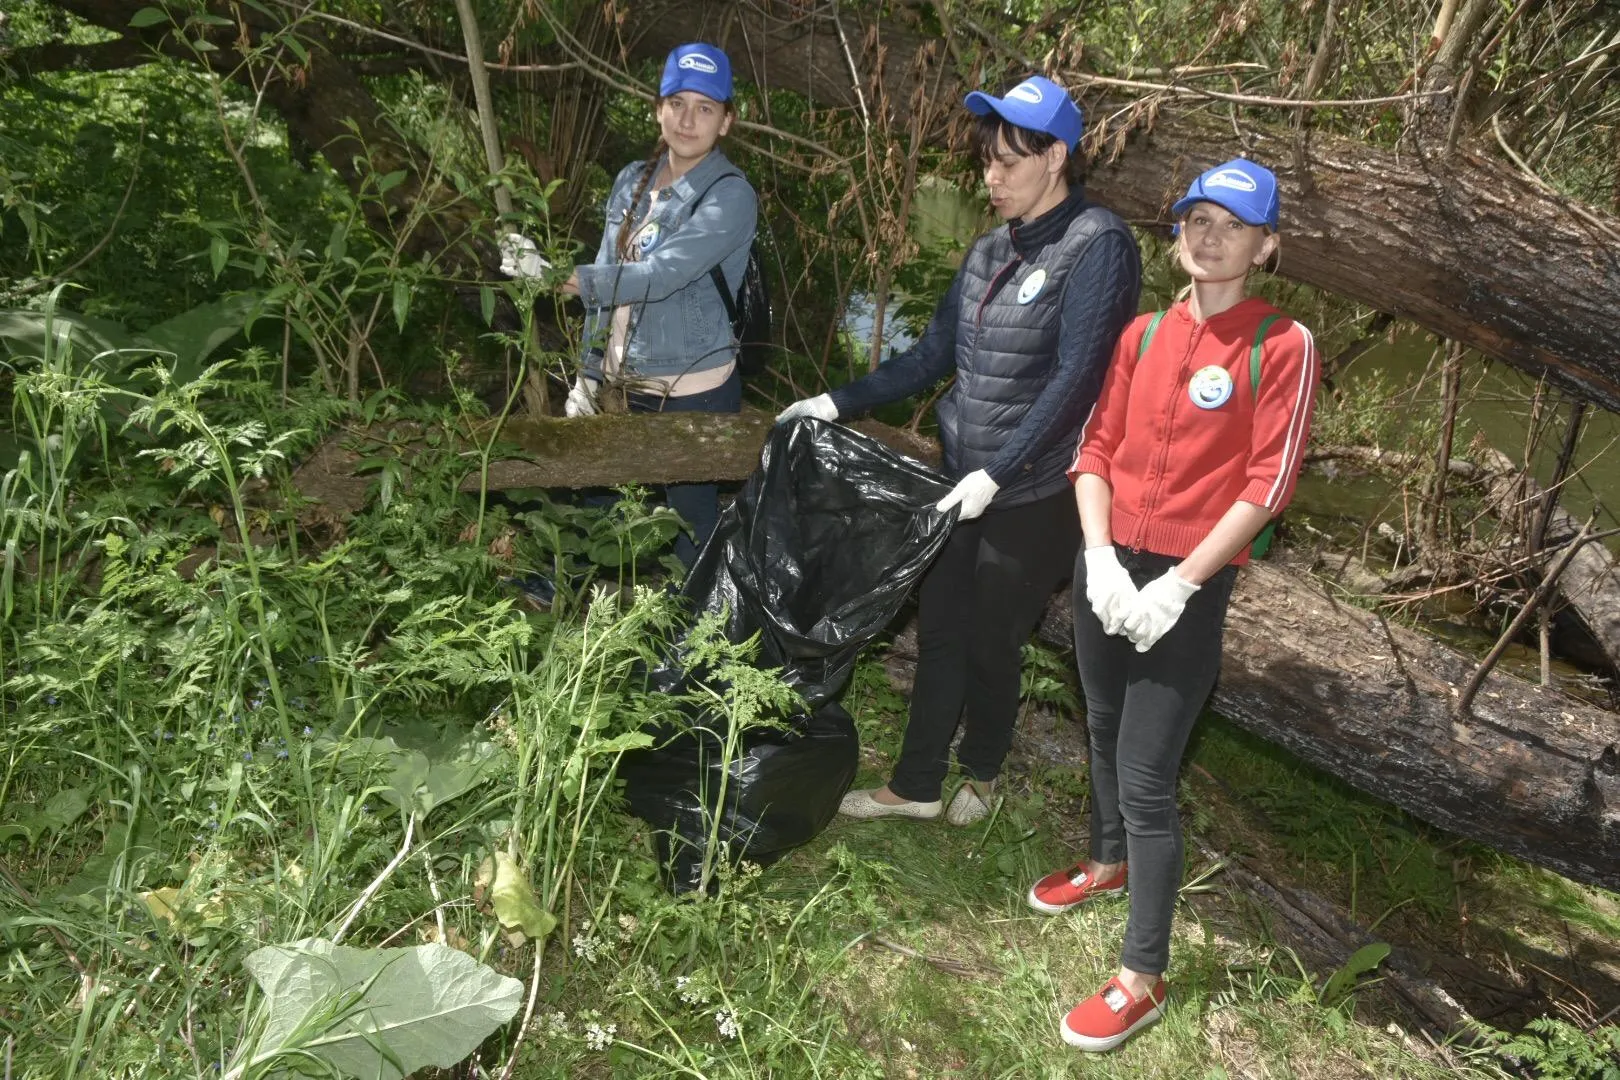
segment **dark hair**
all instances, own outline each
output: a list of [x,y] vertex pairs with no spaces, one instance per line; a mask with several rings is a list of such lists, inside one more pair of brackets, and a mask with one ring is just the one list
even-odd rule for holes
[[[629,252],[632,230],[631,225],[636,209],[655,175],[660,160],[668,147],[661,134],[644,164],[642,174],[632,195],[625,219],[622,223],[615,247],[618,260],[623,263]],[[736,116],[737,112],[733,98],[721,103],[727,116]],[[665,98],[661,96],[654,99],[654,112],[661,108]]]
[[[1013,124],[993,111],[978,117],[970,140],[977,159],[986,164],[998,154],[1002,146],[1021,157],[1043,154],[1058,141],[1054,135]],[[1085,163],[1080,148],[1076,147],[1068,156],[1064,176],[1071,185],[1082,183],[1085,178]]]

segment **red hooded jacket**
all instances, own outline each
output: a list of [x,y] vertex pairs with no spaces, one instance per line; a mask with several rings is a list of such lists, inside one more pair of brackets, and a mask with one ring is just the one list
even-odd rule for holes
[[[1092,472],[1110,483],[1113,492],[1111,528],[1115,543],[1180,558],[1189,555],[1236,500],[1251,502],[1279,515],[1292,497],[1308,439],[1320,364],[1312,336],[1305,327],[1283,316],[1268,328],[1262,347],[1259,391],[1251,392],[1251,349],[1262,320],[1280,312],[1262,299],[1250,298],[1197,324],[1184,301],[1174,304],[1157,326],[1145,356],[1137,357],[1153,313],[1139,315],[1125,330],[1118,343],[1100,397],[1081,434],[1069,478]],[[1231,561],[1238,566],[1249,560],[1247,547]]]

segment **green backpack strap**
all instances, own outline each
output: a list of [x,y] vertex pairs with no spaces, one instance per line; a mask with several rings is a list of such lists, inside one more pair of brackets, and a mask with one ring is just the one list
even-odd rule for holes
[[1280,314],[1274,314],[1266,317],[1260,322],[1253,341],[1250,354],[1251,393],[1257,396],[1261,378],[1263,342],[1271,326],[1284,316]]
[[1145,330],[1139,344],[1138,361],[1144,356],[1158,327],[1168,312],[1167,308],[1156,313]]
[[[1264,317],[1257,329],[1250,352],[1251,395],[1257,399],[1261,379],[1263,342],[1271,326],[1282,317],[1279,313]],[[1250,553],[1251,559],[1257,560],[1265,556],[1273,541],[1278,518],[1272,518],[1256,537],[1251,546]]]

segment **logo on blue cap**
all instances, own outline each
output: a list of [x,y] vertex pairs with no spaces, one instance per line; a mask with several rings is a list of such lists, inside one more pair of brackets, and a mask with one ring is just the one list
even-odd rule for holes
[[1063,142],[1073,152],[1083,132],[1083,114],[1062,87],[1039,75],[1028,78],[1007,92],[1002,99],[978,90],[966,95],[964,105],[976,115],[983,116],[993,112],[1009,123],[1030,130],[1046,133]]
[[1211,202],[1224,208],[1247,224],[1254,226],[1266,226],[1274,230],[1278,227],[1280,207],[1277,180],[1269,169],[1247,159],[1235,159],[1206,171],[1193,182],[1185,195],[1171,207],[1172,214],[1179,220],[1198,202]]
[[712,45],[699,42],[680,45],[667,56],[659,89],[660,97],[666,97],[684,91],[693,91],[720,102],[729,101],[733,92],[730,62],[724,51]]

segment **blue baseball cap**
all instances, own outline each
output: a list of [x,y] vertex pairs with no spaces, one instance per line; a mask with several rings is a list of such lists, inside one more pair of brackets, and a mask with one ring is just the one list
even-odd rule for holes
[[723,102],[731,100],[733,90],[731,65],[725,52],[717,47],[700,42],[680,45],[670,52],[666,60],[659,89],[660,97],[666,97],[684,91],[693,91],[716,101]]
[[1083,132],[1083,114],[1064,89],[1045,77],[1037,75],[1025,79],[1000,98],[979,91],[969,92],[964,101],[965,108],[976,115],[983,116],[994,112],[1007,122],[1023,128],[1048,134],[1065,143],[1072,154]]
[[1270,170],[1254,162],[1243,159],[1234,159],[1204,172],[1191,185],[1186,194],[1171,207],[1172,214],[1179,220],[1197,202],[1211,202],[1223,207],[1248,225],[1277,229],[1280,209],[1277,180]]

